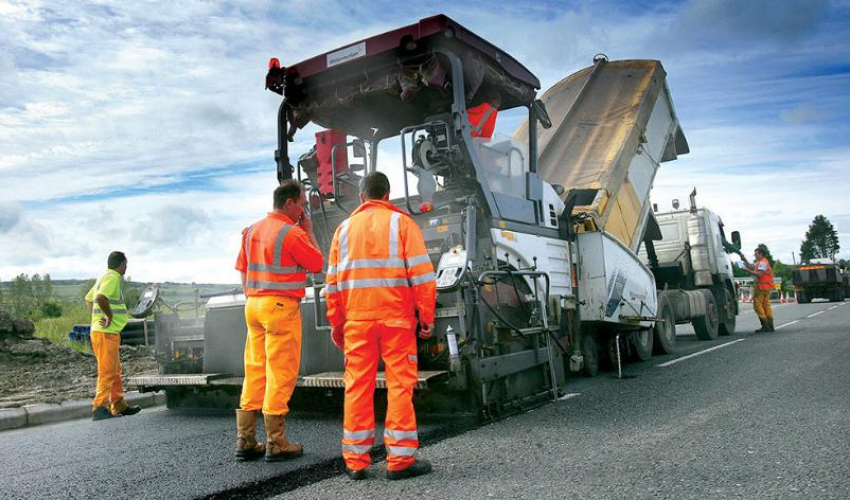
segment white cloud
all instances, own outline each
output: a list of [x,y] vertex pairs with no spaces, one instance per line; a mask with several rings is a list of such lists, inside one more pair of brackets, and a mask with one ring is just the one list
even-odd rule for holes
[[[0,198],[14,205],[0,205],[0,275],[40,272],[59,277],[94,276],[110,250],[119,248],[129,252],[133,279],[236,282],[238,277],[232,269],[241,229],[268,211],[275,179],[272,155],[276,145],[275,119],[280,97],[262,89],[268,58],[276,55],[286,65],[435,13],[440,6],[335,0],[242,3],[182,2],[161,6],[138,2],[0,2],[0,166]],[[767,242],[776,254],[794,249],[815,212],[838,218],[850,212],[845,205],[848,126],[837,119],[850,113],[847,75],[805,76],[811,68],[830,68],[850,47],[850,33],[821,1],[807,4],[799,16],[782,15],[800,6],[799,0],[781,4],[693,1],[682,4],[660,4],[640,11],[615,1],[578,3],[572,6],[483,3],[445,4],[446,13],[511,54],[539,76],[545,88],[590,63],[593,54],[604,51],[613,58],[661,58],[668,72],[671,89],[693,153],[662,168],[652,198],[686,197],[692,185],[698,186],[701,202],[713,207],[746,238]],[[301,130],[290,148],[292,162],[311,145],[312,130]],[[381,152],[381,169],[399,163],[398,150]],[[519,118],[505,114],[499,123],[510,133]],[[249,165],[245,174],[234,170],[233,165]],[[846,226],[841,240],[850,251]],[[381,11],[380,20],[365,13]]]

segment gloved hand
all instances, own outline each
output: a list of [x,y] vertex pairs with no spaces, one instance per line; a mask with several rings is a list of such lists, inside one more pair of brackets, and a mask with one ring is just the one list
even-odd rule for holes
[[332,327],[331,337],[332,341],[337,348],[344,351],[344,342],[343,325],[337,325]]

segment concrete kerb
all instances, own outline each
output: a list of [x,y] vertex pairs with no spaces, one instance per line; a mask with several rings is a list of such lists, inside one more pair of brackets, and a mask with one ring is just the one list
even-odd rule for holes
[[[91,413],[91,400],[72,400],[56,404],[39,404],[27,405],[20,408],[0,409],[0,431],[89,417]],[[150,393],[129,392],[125,394],[125,399],[128,405],[135,405],[146,408],[165,404],[165,394],[161,392]]]

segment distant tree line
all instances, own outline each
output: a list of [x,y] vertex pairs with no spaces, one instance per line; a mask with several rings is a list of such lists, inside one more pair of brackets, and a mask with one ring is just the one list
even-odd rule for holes
[[[54,318],[62,316],[64,312],[74,309],[78,310],[84,306],[85,296],[95,283],[95,279],[90,279],[82,283],[75,297],[70,300],[61,298],[54,295],[52,282],[49,273],[42,276],[37,273],[31,276],[22,273],[9,282],[5,291],[0,286],[0,307],[16,317],[25,318],[35,321],[45,318]],[[138,286],[128,286],[125,280],[124,298],[128,308],[132,308],[138,303],[141,291]]]

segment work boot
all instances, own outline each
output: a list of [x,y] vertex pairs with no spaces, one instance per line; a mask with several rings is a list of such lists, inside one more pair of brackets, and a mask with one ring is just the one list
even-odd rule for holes
[[775,332],[774,323],[773,318],[766,320],[767,326],[767,332]]
[[261,457],[265,454],[265,446],[255,440],[255,436],[257,417],[257,412],[236,410],[237,424],[237,438],[235,456],[237,461],[247,461],[257,459]]
[[759,319],[761,326],[762,327],[754,331],[754,333],[761,333],[769,331],[768,328],[767,320],[760,318]]
[[346,475],[352,480],[357,481],[366,479],[368,476],[367,470],[366,468],[358,470],[349,469],[346,465],[345,470]]
[[387,478],[390,480],[400,480],[410,478],[427,474],[431,472],[432,468],[431,464],[427,460],[421,459],[416,459],[414,463],[409,467],[403,470],[387,471]]
[[121,416],[129,416],[134,415],[140,412],[142,408],[139,406],[127,406],[123,411],[119,412]]
[[113,415],[107,408],[103,407],[98,407],[92,411],[92,421],[96,421],[118,417],[120,415]]
[[264,415],[264,420],[267,439],[265,462],[277,462],[303,456],[303,447],[299,444],[293,443],[289,443],[286,438],[285,427],[285,418],[281,415]]

